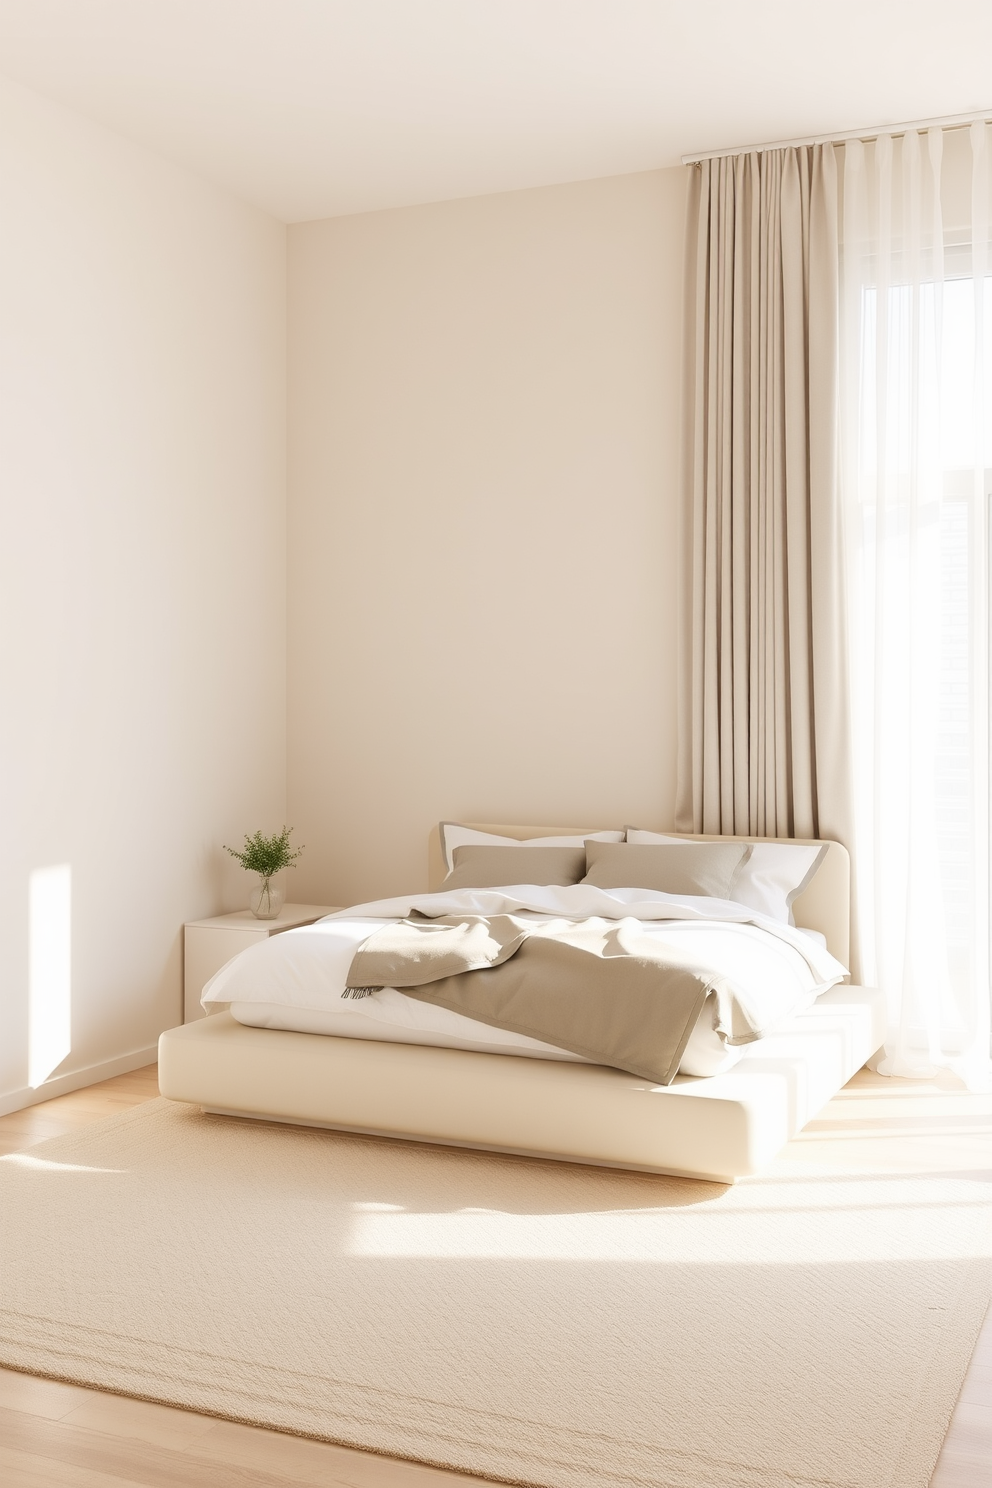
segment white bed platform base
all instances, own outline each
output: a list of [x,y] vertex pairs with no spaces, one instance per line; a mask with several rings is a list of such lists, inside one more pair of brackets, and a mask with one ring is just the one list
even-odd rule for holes
[[843,985],[827,992],[809,1009],[750,1049],[728,1073],[704,1079],[680,1077],[668,1088],[607,1067],[245,1027],[226,1012],[165,1032],[158,1047],[161,1094],[216,1113],[651,1172],[729,1183],[760,1170],[821,1109],[881,1045],[883,1010],[878,992]]

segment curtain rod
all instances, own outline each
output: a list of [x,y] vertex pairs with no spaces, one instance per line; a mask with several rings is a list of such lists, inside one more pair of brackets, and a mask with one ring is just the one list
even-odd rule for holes
[[850,140],[872,141],[882,136],[898,136],[910,131],[938,127],[963,127],[973,122],[992,119],[992,108],[971,113],[944,116],[864,129],[726,148],[683,155],[681,160],[684,165],[741,154],[758,153],[772,150],[828,143],[840,143]]

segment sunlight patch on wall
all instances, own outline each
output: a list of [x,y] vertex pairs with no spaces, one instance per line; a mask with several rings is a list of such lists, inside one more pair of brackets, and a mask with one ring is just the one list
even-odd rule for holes
[[71,869],[68,863],[34,870],[29,878],[29,1009],[28,1080],[31,1088],[37,1088],[67,1056],[71,1049]]

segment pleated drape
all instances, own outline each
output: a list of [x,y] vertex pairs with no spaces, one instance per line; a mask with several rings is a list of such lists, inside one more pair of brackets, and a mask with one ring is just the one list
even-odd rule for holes
[[850,807],[846,661],[841,528],[837,498],[838,236],[835,148],[827,144],[727,157],[690,167],[686,268],[683,578],[677,827],[681,831],[847,838]]

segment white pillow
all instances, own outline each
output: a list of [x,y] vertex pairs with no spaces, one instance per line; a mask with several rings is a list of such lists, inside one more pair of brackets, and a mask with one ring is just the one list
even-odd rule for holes
[[[793,925],[792,903],[806,888],[826,852],[826,845],[770,842],[753,842],[751,855],[742,865],[732,889],[731,898],[782,923]],[[699,839],[684,838],[628,828],[625,840],[632,844],[682,844]]]
[[479,831],[456,823],[440,822],[439,827],[442,853],[449,873],[454,869],[453,856],[455,848],[467,845],[504,845],[520,847],[544,847],[559,846],[581,848],[586,840],[616,843],[624,842],[624,831],[604,831],[572,835],[535,837],[522,840]]

